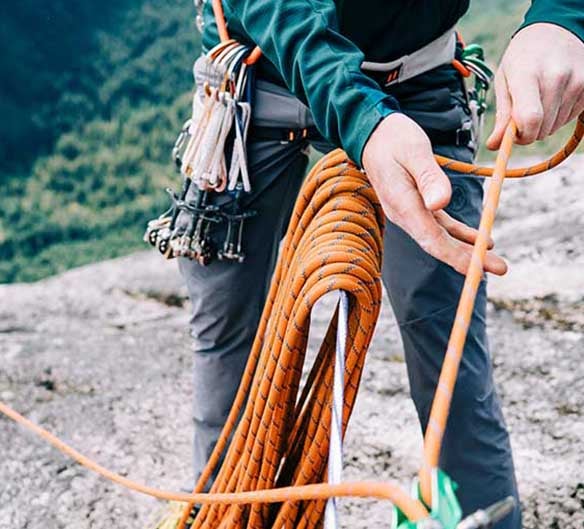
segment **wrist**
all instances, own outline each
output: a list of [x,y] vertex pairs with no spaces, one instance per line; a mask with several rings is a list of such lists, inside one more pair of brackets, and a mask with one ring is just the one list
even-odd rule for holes
[[566,16],[562,16],[561,13],[555,17],[546,17],[550,20],[539,19],[539,17],[526,17],[524,22],[513,35],[513,39],[518,35],[528,31],[530,32],[535,31],[540,32],[550,39],[550,45],[553,41],[554,35],[558,35],[562,38],[565,37],[572,39],[579,44],[584,45],[584,15],[581,21],[577,21]]
[[399,111],[392,111],[392,112],[380,118],[376,124],[369,133],[367,140],[363,145],[361,157],[361,167],[365,168],[372,163],[374,159],[378,157],[380,150],[387,150],[388,144],[392,136],[402,133],[401,128],[403,128],[404,120],[408,122],[412,120]]

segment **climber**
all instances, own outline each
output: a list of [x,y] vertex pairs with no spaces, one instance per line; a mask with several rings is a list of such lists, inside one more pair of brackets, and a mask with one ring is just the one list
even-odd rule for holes
[[[387,213],[383,280],[398,321],[404,346],[411,392],[424,430],[453,318],[481,208],[483,189],[481,180],[443,173],[432,157],[432,152],[471,162],[477,149],[478,132],[459,70],[452,66],[455,44],[453,27],[468,8],[468,1],[385,2],[380,0],[224,0],[223,6],[232,37],[251,47],[259,45],[264,55],[257,66],[252,122],[248,143],[248,161],[252,192],[246,201],[258,213],[247,221],[244,237],[247,257],[243,265],[217,260],[205,266],[183,257],[178,261],[192,300],[191,332],[194,343],[194,477],[201,473],[232,403],[256,329],[278,249],[307,166],[307,150],[310,145],[323,153],[340,146],[365,170]],[[486,146],[496,150],[510,116],[519,128],[518,142],[525,145],[546,137],[584,111],[584,2],[580,0],[534,0],[521,27],[510,41],[496,76],[497,119]],[[480,289],[455,392],[440,465],[460,486],[459,499],[466,514],[517,492],[509,439],[494,386],[486,332],[486,280]],[[203,47],[209,49],[219,41],[211,4],[203,1]],[[486,261],[486,271],[499,275],[506,273],[506,263],[492,252]],[[497,527],[520,529],[521,516],[518,508]]]

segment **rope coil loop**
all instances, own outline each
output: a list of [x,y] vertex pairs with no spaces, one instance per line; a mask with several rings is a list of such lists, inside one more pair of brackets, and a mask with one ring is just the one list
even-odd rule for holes
[[[330,435],[333,377],[335,352],[336,314],[330,325],[302,393],[300,385],[306,351],[311,311],[317,301],[329,292],[344,289],[350,296],[347,354],[344,370],[346,387],[343,414],[343,433],[351,414],[365,358],[381,305],[381,264],[383,248],[382,231],[384,216],[375,194],[365,175],[350,162],[342,151],[334,151],[319,162],[307,177],[295,206],[250,357],[234,406],[216,449],[196,489],[203,490],[233,432],[233,437],[210,493],[236,492],[303,485],[325,481]],[[204,505],[193,524],[193,529],[216,528],[316,527],[323,517],[324,501],[288,502],[281,505]],[[185,518],[191,509],[185,508]]]

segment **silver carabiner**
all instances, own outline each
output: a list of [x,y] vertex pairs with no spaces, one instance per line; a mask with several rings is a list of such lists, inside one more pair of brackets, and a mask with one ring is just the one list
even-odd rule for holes
[[199,32],[203,33],[204,26],[203,7],[207,0],[193,0],[195,9],[197,13],[195,18],[196,26]]
[[179,134],[176,140],[172,150],[172,158],[175,163],[179,169],[182,167],[182,157],[186,148],[190,134],[189,130],[193,119],[188,119],[183,125]]

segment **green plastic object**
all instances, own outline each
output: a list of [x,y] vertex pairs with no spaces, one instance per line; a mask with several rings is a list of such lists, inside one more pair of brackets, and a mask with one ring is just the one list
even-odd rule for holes
[[[449,476],[439,469],[432,470],[432,504],[430,508],[430,518],[435,522],[430,524],[428,519],[416,522],[408,520],[401,510],[394,506],[392,517],[392,529],[419,529],[426,528],[455,529],[462,518],[462,511],[455,493],[458,486]],[[422,501],[418,480],[416,479],[413,486],[412,497]]]
[[475,43],[471,43],[466,45],[463,49],[462,53],[464,58],[468,56],[474,56],[480,59],[480,60],[484,60],[485,57],[483,47]]

